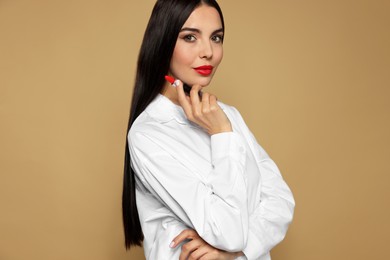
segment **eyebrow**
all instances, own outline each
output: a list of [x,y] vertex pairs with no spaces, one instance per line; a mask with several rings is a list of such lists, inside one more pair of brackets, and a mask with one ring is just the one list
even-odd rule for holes
[[[200,33],[202,32],[198,29],[194,28],[185,27],[181,29],[180,32],[186,31],[197,32],[195,33]],[[213,31],[212,35],[213,34],[219,33],[224,31],[223,28],[219,28],[221,29],[218,29],[214,31]]]

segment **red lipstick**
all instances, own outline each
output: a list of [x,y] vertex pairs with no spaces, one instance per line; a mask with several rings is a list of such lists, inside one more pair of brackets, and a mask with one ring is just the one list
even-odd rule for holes
[[213,69],[213,66],[209,65],[203,65],[205,66],[201,66],[194,68],[195,71],[204,76],[208,76],[212,73]]

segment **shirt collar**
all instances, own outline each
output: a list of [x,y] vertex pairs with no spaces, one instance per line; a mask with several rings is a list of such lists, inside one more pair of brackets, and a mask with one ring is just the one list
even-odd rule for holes
[[[178,123],[183,124],[196,125],[188,120],[182,107],[173,103],[170,99],[165,96],[159,93],[156,97],[149,105],[145,110],[146,113],[157,121],[163,123],[168,122],[175,119]],[[225,110],[225,104],[218,101],[218,103],[222,110]]]
[[149,105],[145,110],[146,113],[157,121],[163,123],[170,122],[168,121],[175,120],[181,124],[190,124],[190,123],[185,114],[183,108],[175,104],[169,99],[162,94],[158,94],[156,97]]

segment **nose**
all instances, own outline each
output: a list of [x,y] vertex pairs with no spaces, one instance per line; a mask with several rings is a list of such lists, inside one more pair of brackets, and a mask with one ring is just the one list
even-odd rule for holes
[[201,45],[199,54],[200,58],[205,59],[211,59],[213,55],[213,49],[211,43],[208,41],[206,41],[201,44]]

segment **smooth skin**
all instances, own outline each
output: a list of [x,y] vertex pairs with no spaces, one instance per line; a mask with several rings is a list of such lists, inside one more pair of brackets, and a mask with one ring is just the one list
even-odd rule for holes
[[[184,24],[179,33],[171,59],[169,73],[171,73],[174,78],[179,79],[191,86],[198,84],[202,86],[206,86],[209,85],[223,57],[223,39],[224,35],[223,30],[222,23],[220,19],[219,14],[215,8],[205,5],[199,5],[191,14]],[[211,74],[206,76],[200,74],[193,69],[205,65],[212,65],[214,68]]]
[[[200,126],[210,135],[226,132],[232,132],[232,127],[230,121],[217,102],[217,98],[215,95],[202,91],[203,88],[209,85],[214,74],[223,57],[223,38],[222,25],[219,14],[215,8],[202,4],[194,10],[183,26],[183,28],[179,34],[171,61],[169,74],[178,80],[176,84],[172,85],[167,82],[163,89],[162,94],[169,98],[172,102],[182,107],[188,119],[192,122]],[[170,246],[175,247],[186,240],[191,240],[182,246],[182,251],[179,260],[195,259],[204,260],[227,260],[234,259],[244,253],[240,252],[227,252],[216,248],[210,245],[201,238],[195,230],[191,229],[187,229],[182,231],[179,235],[175,237]],[[193,69],[204,65],[210,65],[214,67],[213,72],[207,76],[201,75]],[[190,96],[185,94],[182,80],[192,86]],[[202,98],[201,99],[198,92],[202,92]]]

